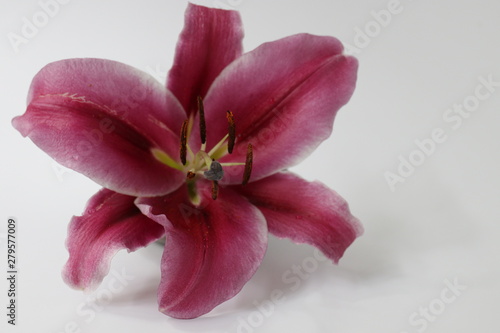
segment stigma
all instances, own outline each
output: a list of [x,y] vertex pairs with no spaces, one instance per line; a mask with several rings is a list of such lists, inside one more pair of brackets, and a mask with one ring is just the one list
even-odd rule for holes
[[210,165],[209,170],[205,171],[204,172],[204,176],[207,180],[214,181],[219,181],[223,178],[224,172],[221,164],[217,161],[213,160]]

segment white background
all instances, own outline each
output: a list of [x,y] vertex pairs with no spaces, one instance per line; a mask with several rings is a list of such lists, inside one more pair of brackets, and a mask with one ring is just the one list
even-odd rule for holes
[[[499,138],[500,86],[458,123],[444,120],[453,104],[473,103],[480,76],[500,83],[500,6],[498,1],[401,0],[395,13],[381,25],[371,13],[387,9],[391,1],[304,1],[227,0],[198,2],[213,6],[218,3],[240,10],[245,27],[245,48],[250,51],[261,43],[301,32],[335,36],[353,47],[350,51],[360,62],[358,86],[350,103],[338,114],[333,135],[309,158],[293,170],[308,179],[319,179],[344,196],[365,227],[365,234],[350,247],[338,266],[315,259],[313,248],[272,238],[263,265],[239,295],[199,319],[186,321],[172,319],[158,312],[156,302],[161,247],[155,245],[132,254],[118,253],[113,262],[112,271],[133,277],[123,283],[110,274],[97,294],[85,295],[66,286],[59,275],[68,255],[64,245],[68,220],[83,211],[86,200],[100,188],[85,177],[57,166],[51,159],[11,127],[10,119],[24,112],[26,95],[33,75],[48,62],[71,57],[101,57],[120,61],[150,72],[163,81],[171,63],[178,34],[182,27],[186,1],[93,1],[73,0],[59,6],[59,11],[15,52],[7,36],[10,32],[21,35],[24,16],[29,20],[42,10],[37,0],[0,0],[0,132],[1,162],[0,182],[1,232],[5,236],[7,220],[11,215],[17,219],[19,248],[18,319],[16,328],[6,324],[6,279],[0,283],[1,331],[54,333],[69,332],[334,332],[477,332],[488,333],[499,332],[500,288]],[[418,157],[416,141],[430,138],[434,129],[441,129],[446,138],[392,191],[385,178],[387,172],[397,173],[401,158]],[[95,301],[96,295],[110,295],[110,285],[124,290],[112,294],[112,300]],[[280,302],[270,307],[271,292],[276,289],[284,294]],[[6,271],[5,239],[1,239],[1,271]],[[294,265],[311,271],[302,277],[292,271]],[[446,290],[448,284],[458,283],[462,290]],[[427,319],[420,313],[429,307]]]

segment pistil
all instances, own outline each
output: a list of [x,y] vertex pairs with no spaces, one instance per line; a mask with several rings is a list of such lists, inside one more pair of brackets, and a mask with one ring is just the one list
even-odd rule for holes
[[223,167],[238,166],[244,166],[244,170],[242,182],[243,185],[248,183],[252,172],[253,156],[253,146],[249,143],[247,147],[246,162],[242,163],[237,162],[221,163],[217,161],[227,154],[231,154],[234,148],[236,139],[236,129],[233,112],[226,110],[226,116],[228,123],[228,133],[206,153],[206,147],[207,129],[205,119],[204,107],[202,97],[197,98],[201,145],[198,152],[194,153],[189,144],[189,139],[195,120],[195,115],[191,114],[182,124],[180,132],[180,143],[179,154],[182,165],[177,162],[166,153],[154,147],[151,151],[155,158],[166,165],[180,171],[185,172],[189,198],[194,205],[198,205],[202,201],[197,191],[196,182],[201,175],[207,180],[212,182],[212,196],[213,200],[217,199],[219,191],[219,182],[224,176],[224,172]]

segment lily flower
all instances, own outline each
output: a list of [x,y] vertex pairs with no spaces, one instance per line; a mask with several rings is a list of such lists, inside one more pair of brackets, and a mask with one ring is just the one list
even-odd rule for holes
[[189,4],[185,16],[185,25],[177,45],[174,62],[165,86],[146,73],[121,63],[102,59],[69,59],[48,64],[34,78],[29,92],[27,111],[13,120],[13,126],[59,163],[83,174],[104,187],[89,200],[84,214],[72,218],[68,230],[67,246],[69,258],[63,272],[64,280],[74,288],[88,289],[96,287],[108,272],[112,256],[121,249],[133,251],[165,237],[158,298],[160,312],[176,318],[193,318],[203,315],[238,293],[258,268],[266,251],[268,233],[315,246],[336,264],[350,244],[362,233],[361,223],[350,213],[346,200],[320,182],[309,182],[286,170],[305,158],[323,141],[330,136],[337,111],[350,99],[356,83],[357,59],[343,54],[342,44],[333,37],[299,34],[266,43],[247,53],[242,52],[243,29],[239,13]]

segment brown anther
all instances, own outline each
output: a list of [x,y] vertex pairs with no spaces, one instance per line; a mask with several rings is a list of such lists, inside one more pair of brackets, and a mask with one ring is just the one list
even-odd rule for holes
[[206,143],[206,124],[205,120],[204,107],[202,98],[199,95],[197,98],[198,107],[199,119],[200,129],[200,133],[201,143],[204,144]]
[[197,174],[192,171],[188,171],[187,174],[187,179],[193,179],[196,175]]
[[252,170],[253,158],[253,147],[251,143],[249,143],[247,147],[247,152],[245,166],[243,177],[242,185],[246,185],[248,182],[250,178]]
[[232,154],[234,146],[236,136],[235,132],[235,128],[234,117],[232,112],[228,110],[227,112],[228,128],[228,151],[231,155]]
[[219,186],[217,181],[212,181],[212,199],[215,200],[216,200],[218,196]]
[[185,120],[182,125],[181,130],[180,136],[181,140],[180,147],[180,158],[183,165],[186,165],[187,159],[186,161],[187,149],[187,136],[188,124],[188,120]]

